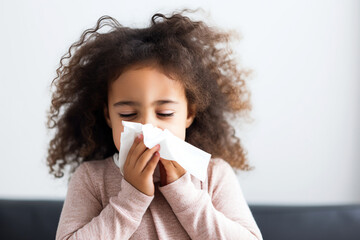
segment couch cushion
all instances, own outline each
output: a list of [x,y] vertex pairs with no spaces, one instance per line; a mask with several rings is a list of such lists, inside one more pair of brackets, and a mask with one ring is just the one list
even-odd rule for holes
[[56,230],[62,208],[63,201],[37,200],[0,200],[0,239],[41,239],[55,239]]
[[360,205],[347,205],[345,206],[250,206],[256,221],[262,233],[265,240],[335,240],[343,239],[346,240],[360,240]]

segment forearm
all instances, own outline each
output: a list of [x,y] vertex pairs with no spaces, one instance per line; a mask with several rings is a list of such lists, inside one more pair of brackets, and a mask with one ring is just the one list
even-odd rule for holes
[[[75,206],[73,199],[66,200],[60,220],[56,237],[56,239],[128,239],[135,232],[139,225],[145,212],[153,198],[154,197],[149,197],[139,192],[128,183],[123,180],[121,184],[122,188],[118,195],[110,198],[109,203],[96,217],[91,210],[91,204],[89,204],[85,198],[84,201],[76,201]],[[89,205],[86,207],[83,205]]]
[[187,208],[181,211],[177,212],[174,211],[177,217],[192,239],[234,239],[255,240],[259,239],[249,230],[250,226],[247,226],[245,222],[243,224],[239,221],[233,220],[224,215],[222,212],[216,210],[212,204],[210,199],[208,195],[204,192],[196,202]]
[[[209,195],[206,191],[196,189],[192,183],[189,175],[186,175],[182,178],[178,179],[178,181],[161,188],[163,194],[171,206],[179,221],[192,239],[247,239],[256,240],[261,239],[261,235],[257,234],[257,227],[250,215],[249,218],[240,215],[238,218],[231,218],[215,208]],[[216,206],[220,209],[221,209],[221,206]],[[223,202],[224,205],[229,203]]]

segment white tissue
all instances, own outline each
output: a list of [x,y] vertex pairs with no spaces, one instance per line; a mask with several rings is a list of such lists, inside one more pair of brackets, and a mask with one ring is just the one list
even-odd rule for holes
[[136,137],[141,133],[143,134],[143,140],[146,147],[153,148],[156,144],[160,144],[160,149],[159,153],[161,158],[168,160],[176,161],[178,163],[187,171],[192,175],[202,181],[206,180],[208,165],[211,155],[208,153],[186,142],[172,134],[168,129],[162,130],[153,126],[150,124],[145,124],[145,125],[138,123],[123,121],[124,130],[121,135],[120,144],[119,157],[116,163],[123,175],[123,166],[126,160],[129,151]]

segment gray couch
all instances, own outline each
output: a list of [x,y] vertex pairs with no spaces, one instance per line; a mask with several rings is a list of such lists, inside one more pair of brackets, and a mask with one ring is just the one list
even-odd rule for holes
[[[267,206],[249,205],[265,240],[360,240],[360,205],[326,206]],[[64,201],[30,200],[24,200],[0,199],[0,239],[22,239],[54,239],[58,222],[62,207]]]

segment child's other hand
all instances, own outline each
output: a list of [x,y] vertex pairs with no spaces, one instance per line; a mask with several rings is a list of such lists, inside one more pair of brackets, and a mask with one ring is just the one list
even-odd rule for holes
[[140,137],[136,137],[132,146],[129,151],[126,161],[124,165],[124,177],[130,184],[143,193],[149,196],[153,196],[155,190],[153,180],[153,174],[156,167],[159,161],[160,157],[158,152],[160,148],[158,144],[149,150],[142,141],[142,135],[138,136]]
[[176,161],[172,161],[166,160],[161,158],[159,163],[160,173],[160,182],[161,186],[164,186],[175,181],[185,174],[186,172],[186,170],[179,165]]

